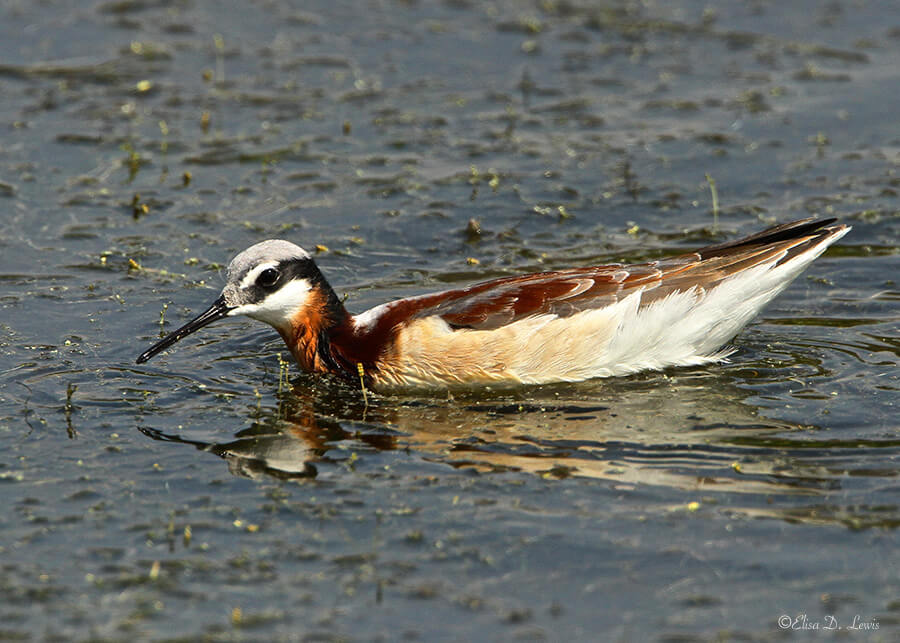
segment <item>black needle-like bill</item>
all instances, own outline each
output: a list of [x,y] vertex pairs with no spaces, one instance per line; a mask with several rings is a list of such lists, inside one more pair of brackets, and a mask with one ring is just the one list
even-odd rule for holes
[[220,296],[209,308],[194,319],[165,337],[145,351],[137,358],[136,363],[143,363],[186,336],[215,321],[227,316],[232,307],[226,304],[224,296]]

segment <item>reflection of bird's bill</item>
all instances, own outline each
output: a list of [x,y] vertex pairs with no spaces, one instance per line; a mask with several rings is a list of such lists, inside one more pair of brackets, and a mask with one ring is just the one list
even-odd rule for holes
[[226,443],[210,443],[188,439],[178,435],[171,435],[146,427],[139,427],[140,431],[153,439],[191,445],[201,450],[210,452],[220,456],[228,462],[230,472],[235,475],[256,479],[266,476],[281,478],[306,477],[315,477],[317,470],[312,462],[317,459],[315,451],[319,446],[303,439],[298,439],[298,435],[277,433],[265,435],[255,435],[237,439]]

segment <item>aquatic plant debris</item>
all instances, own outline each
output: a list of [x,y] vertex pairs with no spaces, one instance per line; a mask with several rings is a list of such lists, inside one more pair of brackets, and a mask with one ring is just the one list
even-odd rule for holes
[[[581,640],[600,623],[627,623],[626,640],[777,639],[781,615],[833,616],[846,633],[855,615],[888,641],[896,610],[896,566],[900,513],[896,495],[898,367],[897,197],[895,93],[900,39],[881,3],[710,3],[474,2],[284,3],[254,5],[103,0],[96,3],[8,3],[3,13],[3,170],[0,177],[0,449],[1,638],[12,640],[435,640]],[[132,365],[134,348],[185,320],[221,292],[229,256],[264,238],[284,238],[309,249],[352,313],[398,299],[518,274],[599,264],[650,262],[805,216],[834,217],[854,228],[735,339],[732,362],[598,382],[429,394],[373,394],[364,360],[366,403],[355,366],[347,382],[312,378],[277,363],[282,339],[269,328],[236,319],[149,367]],[[710,187],[705,173],[716,181],[718,232]]]

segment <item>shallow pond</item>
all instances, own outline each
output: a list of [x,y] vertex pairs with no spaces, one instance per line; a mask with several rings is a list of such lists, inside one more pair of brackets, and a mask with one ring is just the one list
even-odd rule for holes
[[[900,329],[897,90],[900,79],[900,21],[891,2],[611,2],[250,2],[227,7],[207,0],[167,3],[129,1],[5,3],[0,11],[0,524],[0,638],[43,640],[770,640],[777,637],[895,640],[900,616],[898,569]],[[285,346],[269,328],[242,319],[211,326],[146,365],[134,358],[158,337],[203,309],[223,285],[222,268],[235,253],[262,238],[285,237],[308,248],[352,312],[398,297],[525,271],[662,257],[811,214],[837,217],[854,227],[736,338],[730,363],[577,384],[435,395],[362,395],[358,389],[284,369]]]

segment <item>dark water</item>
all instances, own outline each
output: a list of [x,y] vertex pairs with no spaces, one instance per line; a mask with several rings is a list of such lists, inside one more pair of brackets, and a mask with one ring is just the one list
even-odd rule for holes
[[[0,16],[0,640],[771,640],[895,640],[900,619],[898,378],[900,374],[899,131],[900,17],[893,2],[698,3],[477,2],[170,2],[5,3]],[[320,265],[354,312],[394,297],[514,272],[665,255],[809,214],[838,217],[854,228],[734,341],[738,350],[729,364],[581,384],[438,396],[374,396],[290,371],[290,384],[279,383],[281,343],[271,330],[244,320],[211,327],[145,366],[133,358],[158,336],[201,310],[222,286],[221,268],[239,249],[276,235],[315,249]],[[721,211],[715,229],[707,173],[715,180]]]

